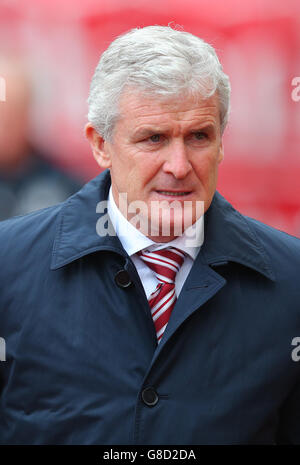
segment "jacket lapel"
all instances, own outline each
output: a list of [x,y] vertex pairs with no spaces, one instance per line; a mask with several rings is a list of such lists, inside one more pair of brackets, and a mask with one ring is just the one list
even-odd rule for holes
[[189,275],[185,282],[172,313],[172,314],[160,343],[158,346],[153,358],[152,363],[156,360],[163,347],[185,320],[196,311],[201,311],[201,307],[219,291],[226,284],[226,280],[207,265],[203,263],[201,259],[196,259]]

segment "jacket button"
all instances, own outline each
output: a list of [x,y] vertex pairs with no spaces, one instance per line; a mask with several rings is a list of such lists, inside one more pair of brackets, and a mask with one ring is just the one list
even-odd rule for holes
[[150,387],[146,387],[142,392],[142,399],[145,404],[150,407],[155,406],[157,403],[159,399],[158,395],[154,389],[155,388]]
[[132,283],[129,273],[125,270],[119,270],[115,276],[115,281],[118,286],[122,288],[127,288]]

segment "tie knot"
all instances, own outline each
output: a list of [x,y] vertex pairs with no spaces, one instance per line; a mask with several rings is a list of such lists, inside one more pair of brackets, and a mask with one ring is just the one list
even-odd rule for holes
[[168,247],[166,248],[151,252],[145,252],[141,251],[138,253],[140,257],[155,273],[157,278],[160,282],[165,283],[173,284],[175,281],[175,277],[180,268],[183,263],[185,257],[185,253],[178,249],[174,247]]

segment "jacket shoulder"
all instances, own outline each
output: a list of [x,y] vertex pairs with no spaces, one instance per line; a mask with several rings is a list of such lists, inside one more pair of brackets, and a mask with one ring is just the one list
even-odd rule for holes
[[40,226],[44,224],[45,221],[53,220],[54,217],[58,215],[63,206],[64,206],[68,200],[67,201],[48,207],[43,208],[23,215],[15,216],[0,222],[0,236],[4,239],[6,235],[10,235],[16,232],[24,232],[28,228],[32,228],[32,232],[33,231]]
[[300,251],[300,238],[296,237],[284,231],[278,229],[251,217],[244,215],[242,215],[246,220],[255,230],[259,235],[268,237],[269,239],[273,239],[287,244],[288,245],[296,247]]
[[280,265],[284,264],[293,268],[293,266],[300,267],[300,239],[292,235],[268,225],[260,221],[250,217],[242,215],[253,232],[269,255],[274,264]]
[[25,215],[13,217],[9,219],[0,222],[0,262],[6,264],[6,271],[12,265],[25,261],[29,253],[38,256],[38,251],[41,254],[45,248],[52,249],[58,217],[67,200],[59,204],[42,209]]

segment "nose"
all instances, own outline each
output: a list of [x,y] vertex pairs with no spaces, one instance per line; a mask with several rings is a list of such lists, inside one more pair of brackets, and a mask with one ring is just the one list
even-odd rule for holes
[[166,159],[164,163],[163,168],[164,172],[171,174],[177,179],[184,179],[189,173],[192,169],[188,156],[187,150],[185,146],[183,141],[176,141],[168,147],[168,151]]

